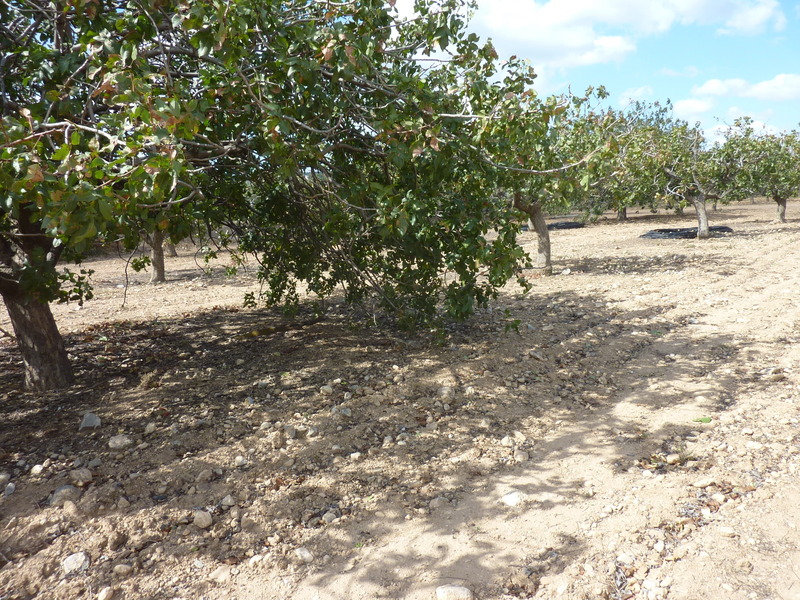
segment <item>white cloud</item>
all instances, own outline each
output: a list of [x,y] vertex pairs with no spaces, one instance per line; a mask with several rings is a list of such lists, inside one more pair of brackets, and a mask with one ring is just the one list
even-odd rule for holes
[[703,119],[701,118],[714,107],[714,103],[709,100],[691,98],[675,102],[673,106],[675,116],[680,119],[684,119],[690,123]]
[[755,83],[751,83],[743,79],[710,79],[700,86],[696,86],[692,91],[695,96],[728,96],[758,99],[764,101],[779,101],[800,100],[800,74],[780,74],[771,79]]
[[780,31],[785,28],[787,21],[786,17],[781,8],[780,3],[775,0],[760,0],[752,4],[743,6],[726,20],[724,27],[719,30],[722,34],[740,34],[751,35],[764,32],[771,25],[774,30]]
[[640,87],[627,89],[620,94],[619,103],[620,107],[626,107],[635,101],[646,100],[653,97],[655,91],[649,86],[642,86]]
[[717,25],[724,33],[755,34],[771,27],[778,30],[785,26],[786,18],[777,0],[653,0],[646,2],[638,0],[489,0],[484,0],[477,11],[473,25],[483,34],[493,37],[502,51],[504,45],[523,47],[535,65],[545,64],[561,68],[618,61],[636,49],[636,40],[641,37],[665,32],[675,25]]

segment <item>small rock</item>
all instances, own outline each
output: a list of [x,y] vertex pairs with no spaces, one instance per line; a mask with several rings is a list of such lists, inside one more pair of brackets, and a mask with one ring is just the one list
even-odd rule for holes
[[96,469],[102,465],[102,460],[98,458],[94,458],[88,462],[87,467],[90,469]]
[[124,435],[117,435],[110,438],[108,444],[109,448],[113,450],[119,450],[127,448],[133,444],[133,440],[130,436],[122,434]]
[[320,389],[320,393],[323,395],[328,396],[332,395],[334,392],[333,388],[329,385],[323,385]]
[[227,495],[221,500],[220,504],[223,506],[227,507],[231,507],[236,505],[236,502],[232,495]]
[[506,447],[513,447],[515,444],[513,438],[510,436],[506,435],[501,439],[500,444],[501,446]]
[[70,517],[76,517],[80,515],[80,511],[75,503],[69,500],[65,500],[63,504],[63,510],[66,515]]
[[513,457],[516,462],[525,462],[529,460],[529,454],[527,451],[516,449],[514,453]]
[[705,478],[697,481],[693,484],[694,487],[702,489],[715,485],[715,481],[714,478]]
[[16,484],[13,482],[9,482],[5,487],[4,492],[4,496],[7,496],[6,497],[11,495],[15,492],[16,488]]
[[521,492],[517,491],[513,491],[506,494],[501,498],[501,502],[507,506],[511,507],[515,507],[520,505],[524,500],[524,496]]
[[253,555],[248,561],[248,565],[252,567],[256,565],[264,559],[264,556],[260,555]]
[[45,468],[44,465],[40,464],[36,464],[31,468],[30,473],[33,476],[38,476],[42,474]]
[[746,444],[746,448],[750,450],[761,450],[764,448],[764,444],[761,443],[756,441],[748,441]]
[[450,386],[441,386],[438,391],[438,397],[448,399],[455,397],[455,389]]
[[621,553],[616,557],[616,561],[621,564],[630,565],[634,563],[634,558],[631,554]]
[[470,589],[463,586],[449,584],[447,585],[439,586],[436,590],[436,600],[473,600],[474,598],[473,592]]
[[218,583],[224,583],[228,581],[231,577],[231,567],[227,565],[222,565],[216,569],[209,575],[209,579],[210,579]]
[[433,499],[429,502],[429,507],[433,510],[440,508],[449,504],[449,501],[444,496],[440,496]]
[[2,487],[6,486],[9,482],[11,478],[10,474],[6,472],[2,472],[4,473],[0,473],[0,487]]
[[114,597],[115,592],[114,588],[110,587],[105,587],[98,593],[97,600],[110,600]]
[[331,510],[329,510],[322,516],[322,520],[326,523],[328,524],[332,523],[338,519],[339,517],[335,511]]
[[235,467],[240,468],[247,466],[248,462],[246,458],[240,455],[235,457],[234,462]]
[[86,468],[77,469],[71,470],[69,474],[72,481],[76,486],[80,487],[84,487],[90,484],[93,480],[93,476],[90,469]]
[[306,547],[300,547],[295,549],[294,553],[298,560],[305,564],[309,564],[314,561],[314,556]]
[[737,571],[747,574],[751,573],[753,570],[753,563],[746,559],[741,559],[736,562],[736,567]]
[[117,575],[121,577],[126,577],[131,573],[133,569],[130,565],[122,563],[123,564],[118,564],[113,567],[112,571]]
[[84,552],[79,552],[70,555],[61,561],[62,569],[66,575],[84,571],[88,569],[90,564],[89,556]]
[[96,428],[101,426],[101,419],[96,415],[88,411],[83,417],[81,422],[79,426],[79,431],[88,428]]
[[144,432],[145,435],[149,435],[154,433],[156,431],[157,427],[155,423],[151,422],[146,425]]
[[674,453],[673,453],[666,456],[666,463],[669,465],[675,465],[680,464],[681,460],[681,458],[680,454]]
[[64,502],[69,500],[70,501],[76,502],[80,499],[81,491],[77,488],[71,485],[64,485],[55,489],[49,501],[49,506],[63,506]]
[[114,531],[108,538],[107,542],[109,550],[115,551],[122,547],[128,540],[128,536],[124,533],[119,531]]
[[214,476],[213,469],[207,468],[200,471],[197,475],[195,479],[196,483],[206,483],[212,480]]
[[210,527],[213,523],[213,519],[210,513],[203,511],[194,511],[193,524],[201,529],[206,529]]
[[726,499],[725,495],[721,493],[716,493],[711,496],[713,500],[720,504],[721,504],[725,503]]
[[736,532],[734,528],[726,526],[722,526],[719,530],[720,535],[724,536],[725,537],[736,537]]

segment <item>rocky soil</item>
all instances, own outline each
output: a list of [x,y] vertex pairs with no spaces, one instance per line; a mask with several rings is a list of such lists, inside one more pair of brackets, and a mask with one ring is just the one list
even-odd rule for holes
[[9,337],[0,338],[0,585],[0,599],[312,599],[325,600],[414,599],[800,599],[800,344],[800,220],[774,224],[772,204],[726,207],[711,219],[735,231],[708,241],[639,239],[648,229],[692,226],[692,216],[635,214],[628,222],[601,221],[583,229],[552,231],[556,276],[534,280],[531,294],[509,286],[493,309],[450,331],[446,343],[356,326],[348,309],[334,304],[322,320],[239,309],[244,292],[257,286],[251,273],[227,279],[223,263],[202,271],[188,247],[168,263],[168,284],[149,286],[143,273],[123,275],[123,261],[109,256],[92,260],[97,298],[82,307],[54,307],[79,374],[79,384],[63,394],[32,395],[20,392],[20,360]]

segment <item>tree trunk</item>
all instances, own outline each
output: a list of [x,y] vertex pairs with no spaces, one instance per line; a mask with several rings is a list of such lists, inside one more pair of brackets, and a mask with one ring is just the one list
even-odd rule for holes
[[529,223],[532,230],[536,232],[538,244],[537,247],[537,253],[534,259],[534,268],[538,270],[541,275],[552,275],[551,250],[551,246],[550,239],[542,208],[541,203],[537,201],[530,203],[523,201],[521,194],[517,191],[514,198],[514,204],[517,209],[525,213],[529,218]]
[[170,241],[167,241],[165,247],[165,252],[167,257],[173,258],[178,257],[177,250],[175,244]]
[[698,230],[697,239],[706,239],[710,237],[710,234],[705,195],[701,194],[692,197],[691,199],[696,210],[698,222]]
[[22,294],[4,294],[3,298],[13,327],[22,356],[25,372],[25,389],[43,391],[68,387],[74,380],[73,372],[62,338],[52,314],[49,304],[33,300],[26,300]]
[[777,196],[773,196],[773,200],[777,203],[777,218],[779,222],[783,223],[787,223],[786,216],[787,198],[781,198]]
[[627,207],[623,206],[617,209],[617,220],[619,221],[623,221],[627,220]]
[[164,236],[161,230],[156,229],[153,234],[148,236],[147,240],[151,248],[151,260],[152,270],[150,283],[162,283],[166,281],[165,274],[164,249],[163,247],[164,241]]

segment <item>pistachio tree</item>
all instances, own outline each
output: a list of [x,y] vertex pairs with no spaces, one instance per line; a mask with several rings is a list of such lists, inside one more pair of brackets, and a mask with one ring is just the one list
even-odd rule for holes
[[[191,3],[173,0],[0,0],[0,289],[22,352],[27,387],[42,390],[69,385],[73,375],[49,302],[86,300],[91,292],[86,273],[62,265],[79,262],[96,240],[113,237],[135,246],[141,233],[180,240],[198,222],[224,226],[236,235],[238,250],[258,256],[263,289],[249,300],[296,305],[300,286],[323,298],[342,287],[348,302],[373,300],[407,324],[429,323],[442,314],[461,319],[491,299],[527,259],[516,243],[517,210],[493,197],[514,159],[533,172],[540,162],[533,140],[541,130],[528,124],[558,109],[533,100],[531,69],[513,58],[501,70],[495,50],[465,29],[469,4],[460,0],[418,0],[412,17],[396,13],[392,1],[328,2],[241,0]],[[522,157],[497,142],[499,134],[514,135],[524,130],[531,153]]]
[[752,119],[744,118],[737,121],[732,129],[733,133],[727,136],[726,144],[730,146],[732,151],[742,156],[745,166],[743,175],[746,180],[744,185],[748,187],[751,194],[767,197],[776,203],[777,211],[776,217],[779,222],[786,222],[786,208],[788,199],[800,194],[800,132],[795,130],[777,133],[756,131]]

